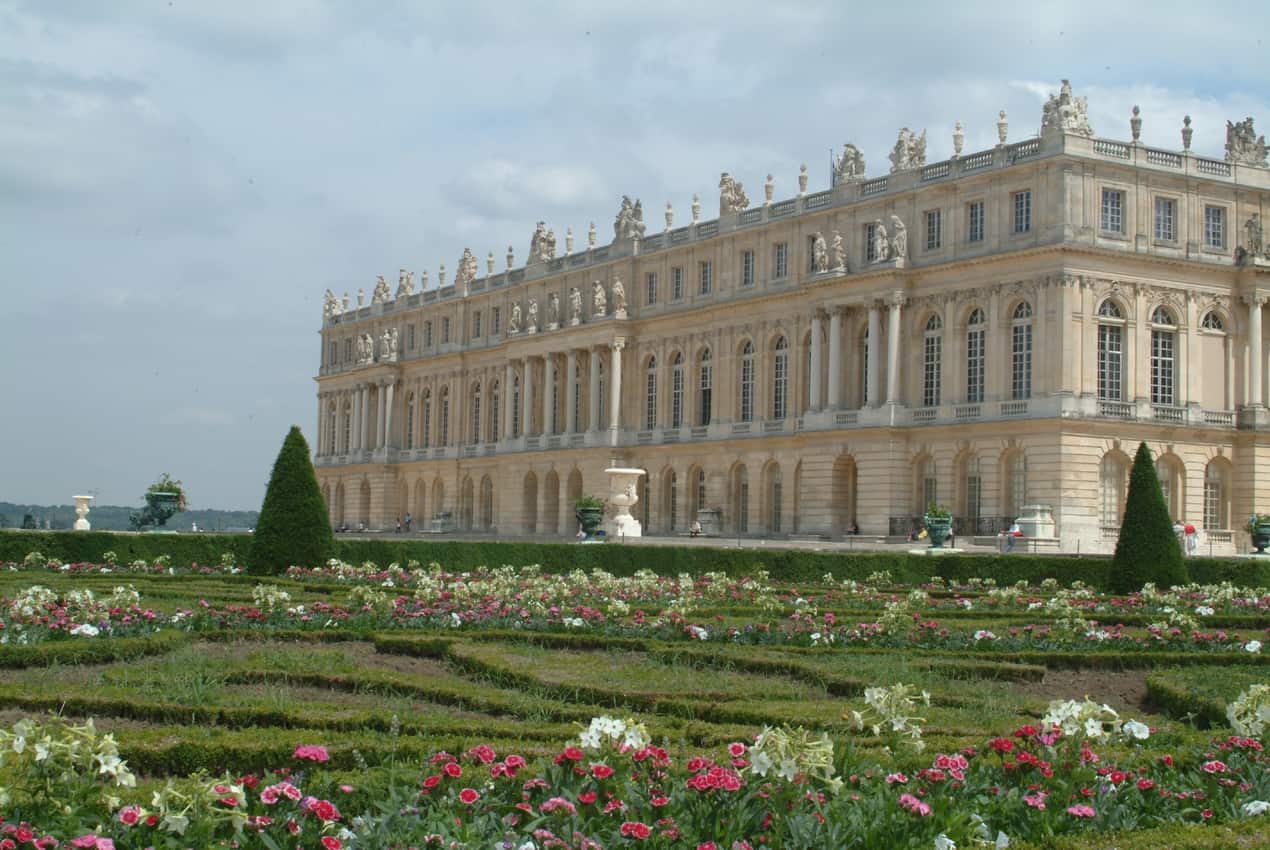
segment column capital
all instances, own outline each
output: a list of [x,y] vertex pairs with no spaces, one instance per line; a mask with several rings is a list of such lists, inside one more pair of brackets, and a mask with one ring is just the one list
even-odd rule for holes
[[624,349],[626,345],[626,341],[625,337],[616,337],[610,344],[610,348],[615,351],[620,351]]
[[1250,306],[1261,306],[1265,304],[1270,296],[1265,293],[1253,292],[1242,295],[1242,302]]
[[897,308],[905,306],[908,300],[905,292],[901,290],[893,290],[885,296],[885,303],[892,308]]

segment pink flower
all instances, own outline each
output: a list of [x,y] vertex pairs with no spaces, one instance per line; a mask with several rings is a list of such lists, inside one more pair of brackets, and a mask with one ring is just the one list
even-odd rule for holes
[[911,794],[905,793],[900,796],[898,800],[898,806],[921,816],[929,816],[932,812],[931,807],[926,803],[918,799]]
[[1212,760],[1202,764],[1202,769],[1210,774],[1223,773],[1227,771],[1227,766],[1222,762],[1218,760]]
[[120,810],[118,814],[118,820],[123,824],[127,826],[134,826],[139,822],[141,811],[140,807],[135,805],[130,805]]
[[320,840],[324,850],[341,850],[342,846],[342,842],[337,838],[333,836],[325,836]]
[[325,747],[318,745],[300,745],[295,748],[294,758],[301,759],[306,759],[321,763],[329,761],[329,756]]
[[620,829],[620,835],[627,837],[633,837],[639,840],[646,840],[651,834],[651,828],[647,825],[641,822],[624,822]]
[[465,788],[460,791],[459,797],[461,802],[468,805],[474,804],[480,797],[479,792],[471,788]]
[[1096,816],[1095,810],[1091,807],[1087,805],[1073,805],[1066,810],[1068,814],[1078,818],[1092,818]]

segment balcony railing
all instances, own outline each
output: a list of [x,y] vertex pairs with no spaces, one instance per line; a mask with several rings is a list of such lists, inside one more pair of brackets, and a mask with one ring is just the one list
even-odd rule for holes
[[1098,400],[1098,415],[1113,418],[1130,419],[1134,418],[1134,406],[1132,403],[1108,400]]

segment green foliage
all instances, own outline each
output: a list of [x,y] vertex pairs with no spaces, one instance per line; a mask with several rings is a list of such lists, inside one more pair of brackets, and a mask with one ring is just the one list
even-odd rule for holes
[[575,509],[594,508],[604,508],[605,503],[602,498],[592,495],[584,495],[575,500]]
[[945,506],[930,502],[925,512],[925,517],[930,518],[943,519],[947,519],[951,517],[949,509]]
[[1137,451],[1130,476],[1126,506],[1109,578],[1109,588],[1112,592],[1124,594],[1136,591],[1149,581],[1165,588],[1186,582],[1187,572],[1180,545],[1174,533],[1149,449],[1143,441]]
[[279,453],[270,478],[250,552],[248,567],[253,574],[279,574],[291,565],[321,565],[333,555],[333,534],[328,520],[326,507],[310,459],[310,452],[298,426],[292,426]]

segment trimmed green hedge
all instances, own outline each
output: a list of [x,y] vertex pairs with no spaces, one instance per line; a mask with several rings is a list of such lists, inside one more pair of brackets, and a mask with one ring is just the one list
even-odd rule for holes
[[[425,540],[389,535],[379,539],[336,539],[335,556],[349,563],[438,562],[448,569],[459,570],[483,566],[541,564],[553,571],[601,568],[618,575],[629,575],[642,568],[666,575],[720,571],[739,576],[765,567],[776,582],[813,582],[830,572],[837,578],[864,579],[876,571],[889,570],[896,582],[919,583],[936,574],[949,579],[992,578],[1000,584],[1054,577],[1065,584],[1078,579],[1096,588],[1107,588],[1111,561],[1107,558],[1039,555],[951,555],[934,559],[900,553],[821,552],[772,548],[764,550],[686,546],[619,544],[583,546],[561,543]],[[251,545],[251,535],[143,534],[100,532],[6,531],[0,534],[0,561],[20,562],[32,550],[69,562],[99,562],[104,551],[115,551],[123,563],[168,554],[177,565],[218,563],[223,552],[232,551],[244,559]],[[1206,583],[1228,580],[1243,585],[1270,586],[1270,561],[1194,558],[1185,561],[1191,580]]]
[[1270,841],[1270,819],[1260,816],[1243,821],[1217,825],[1209,824],[1179,825],[1124,832],[1093,832],[1077,835],[1054,837],[1042,844],[1011,841],[1009,846],[1015,850],[1100,850],[1222,850],[1263,847]]
[[169,631],[143,637],[90,639],[76,638],[43,642],[28,646],[0,645],[0,669],[18,669],[53,665],[100,664],[128,660],[144,656],[166,654],[189,642],[189,636],[184,633]]

